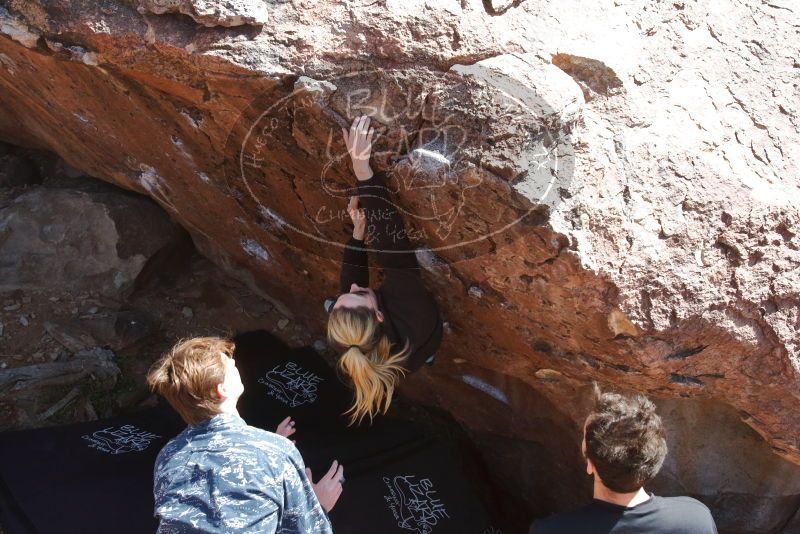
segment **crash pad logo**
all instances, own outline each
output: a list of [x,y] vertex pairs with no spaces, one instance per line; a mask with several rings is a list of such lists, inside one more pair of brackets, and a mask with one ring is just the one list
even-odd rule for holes
[[306,404],[310,404],[316,401],[318,386],[324,379],[310,371],[305,370],[294,362],[289,362],[279,365],[268,371],[264,377],[259,379],[259,383],[265,385],[269,394],[273,397],[292,408]]
[[418,479],[413,475],[406,476],[384,477],[383,479],[389,491],[384,497],[400,528],[419,534],[430,534],[441,519],[450,519],[445,507],[437,495],[433,484],[428,478]]
[[90,447],[109,454],[121,454],[131,452],[140,452],[146,449],[150,445],[152,441],[161,437],[161,436],[138,428],[132,425],[124,425],[120,427],[110,427],[96,431],[90,435],[85,435],[81,437],[88,441]]

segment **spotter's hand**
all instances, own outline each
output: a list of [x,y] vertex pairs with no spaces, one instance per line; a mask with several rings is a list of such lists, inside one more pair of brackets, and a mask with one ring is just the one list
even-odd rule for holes
[[295,423],[290,417],[286,417],[278,426],[275,432],[280,435],[287,438],[296,432]]
[[332,509],[338,500],[342,492],[342,485],[344,481],[343,467],[334,459],[328,472],[315,484],[313,482],[313,475],[310,468],[306,468],[305,472],[322,507],[328,512]]

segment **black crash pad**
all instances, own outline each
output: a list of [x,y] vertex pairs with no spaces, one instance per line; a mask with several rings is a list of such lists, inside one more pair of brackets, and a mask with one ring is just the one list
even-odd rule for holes
[[[336,533],[481,534],[494,531],[485,509],[470,488],[455,462],[456,453],[430,437],[420,426],[391,417],[379,417],[371,424],[350,427],[344,413],[351,400],[351,392],[317,353],[307,348],[291,350],[267,332],[254,332],[238,336],[235,358],[246,390],[238,405],[241,416],[250,424],[272,431],[287,414],[297,420],[298,432],[292,437],[317,478],[324,473],[334,458],[344,464],[346,480],[342,496],[330,516]],[[59,427],[0,434],[0,512],[5,534],[90,534],[97,533],[140,534],[154,531],[152,484],[154,458],[166,442],[185,427],[176,414],[165,405],[125,417]]]
[[494,532],[486,511],[453,461],[458,454],[447,446],[432,439],[421,426],[393,417],[380,417],[357,426],[349,426],[349,419],[343,414],[352,400],[352,392],[341,381],[334,370],[311,348],[287,350],[281,342],[266,332],[252,332],[237,337],[235,358],[246,390],[237,406],[244,420],[263,428],[272,429],[288,414],[296,420],[298,431],[292,436],[307,465],[311,467],[316,477],[326,472],[333,458],[344,464],[346,481],[343,493],[330,516],[336,533],[353,534],[371,533],[462,534]]
[[0,510],[5,534],[39,533],[86,534],[115,532],[137,534],[155,531],[156,524],[153,515],[152,473],[155,457],[168,440],[186,427],[171,409],[165,406],[144,411],[131,416],[59,427],[0,434]]

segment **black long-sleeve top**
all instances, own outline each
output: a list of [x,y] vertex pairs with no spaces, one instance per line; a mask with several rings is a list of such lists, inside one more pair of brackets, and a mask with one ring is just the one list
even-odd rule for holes
[[[416,371],[428,357],[435,354],[441,344],[443,327],[437,302],[423,284],[418,262],[401,217],[392,201],[390,193],[386,186],[386,174],[378,171],[368,180],[358,182],[357,186],[361,207],[365,210],[367,234],[379,265],[384,271],[384,280],[379,289],[375,290],[379,308],[385,317],[382,327],[392,344],[392,352],[401,351],[407,339],[410,344],[410,351],[404,366],[410,372]],[[351,284],[355,283],[362,287],[369,287],[369,268],[367,248],[364,241],[351,238],[344,250],[340,280],[340,293],[349,292]]]

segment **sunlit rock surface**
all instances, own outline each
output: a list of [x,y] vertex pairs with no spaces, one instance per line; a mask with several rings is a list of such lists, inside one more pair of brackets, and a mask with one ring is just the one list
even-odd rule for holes
[[[352,184],[340,131],[358,112],[373,115],[378,134],[372,166],[392,171],[398,201],[449,326],[438,363],[403,383],[406,394],[445,407],[470,428],[494,469],[539,514],[573,504],[576,485],[587,491],[577,445],[590,381],[666,399],[661,403],[673,434],[692,431],[705,441],[673,447],[660,488],[701,497],[731,532],[768,532],[787,527],[800,499],[799,306],[798,71],[797,7],[785,0],[733,2],[610,3],[514,1],[265,2],[266,14],[246,2],[230,3],[234,12],[202,13],[207,2],[46,2],[7,0],[0,9],[0,137],[9,142],[51,149],[85,172],[151,196],[188,230],[204,253],[320,332],[325,322],[320,301],[334,290]],[[737,456],[726,441],[734,438],[754,445]],[[726,472],[724,481],[702,472]]]

